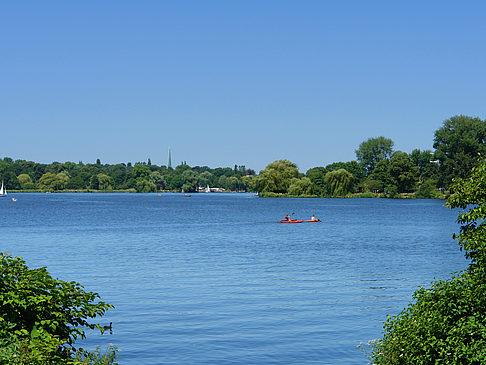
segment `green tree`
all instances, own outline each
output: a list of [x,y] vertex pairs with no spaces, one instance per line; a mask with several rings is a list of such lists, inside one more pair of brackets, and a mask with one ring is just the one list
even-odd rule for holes
[[148,179],[140,178],[138,178],[134,181],[136,181],[135,186],[136,191],[139,193],[146,193],[155,192],[156,190],[156,184]]
[[111,177],[105,174],[102,173],[97,175],[98,182],[98,186],[99,190],[112,190],[113,180]]
[[325,175],[329,172],[326,168],[322,167],[315,167],[310,169],[306,172],[306,176],[312,182],[311,193],[320,196],[326,194],[326,182]]
[[325,181],[328,188],[328,193],[333,196],[344,196],[347,194],[352,192],[353,187],[354,179],[353,175],[344,169],[340,169],[328,172],[325,177]]
[[304,177],[300,178],[293,178],[289,187],[288,192],[290,195],[295,196],[308,195],[312,194],[312,185],[313,185],[311,181],[308,177]]
[[22,189],[25,190],[30,189],[34,189],[35,187],[30,176],[29,175],[24,173],[25,174],[20,174],[17,178],[19,182]]
[[67,186],[69,181],[69,177],[63,172],[61,172],[56,174],[51,172],[46,172],[39,180],[38,185],[40,189],[47,191],[58,191],[62,190]]
[[156,186],[156,190],[160,190],[164,189],[165,185],[164,179],[162,175],[159,171],[152,171],[150,174],[150,181],[152,181]]
[[205,172],[200,173],[198,179],[198,185],[203,187],[210,186],[214,186],[215,184],[215,177],[212,173],[208,171],[203,171]]
[[441,196],[436,186],[436,183],[432,180],[425,180],[425,181],[421,183],[419,187],[415,193],[415,197],[421,199],[429,199],[440,198]]
[[368,181],[373,181],[372,185],[375,190],[380,191],[384,191],[388,186],[392,185],[392,182],[390,174],[390,160],[386,159],[379,162],[371,173],[366,180]]
[[89,185],[90,189],[99,190],[100,188],[98,176],[98,174],[96,175],[91,176]]
[[432,151],[428,150],[421,151],[420,149],[414,149],[409,156],[410,158],[417,167],[419,171],[419,181],[421,182],[426,179],[430,179],[436,177],[438,174],[438,165],[434,159],[434,155]]
[[22,188],[17,178],[17,176],[14,172],[10,170],[10,166],[6,165],[2,168],[1,163],[0,166],[0,178],[4,183],[5,187],[7,187],[7,189],[18,189]]
[[419,171],[406,152],[396,151],[390,161],[389,166],[390,183],[397,188],[398,193],[410,192],[414,190],[415,186],[418,181],[419,177]]
[[288,193],[287,192],[293,178],[299,177],[299,173],[296,165],[288,160],[280,160],[270,163],[259,175],[256,182],[256,188],[258,192]]
[[371,173],[379,162],[390,158],[393,152],[394,142],[390,139],[381,136],[374,138],[370,138],[366,141],[362,142],[359,146],[359,148],[355,151],[357,159],[362,165],[367,175],[371,174]]
[[355,180],[359,181],[363,180],[366,176],[366,173],[362,165],[356,161],[350,161],[348,162],[338,162],[327,165],[326,168],[327,171],[332,171],[340,169],[344,169],[354,175]]
[[255,175],[245,175],[247,176],[242,176],[241,181],[244,188],[247,192],[251,191],[255,191],[255,187],[256,177]]
[[435,132],[434,145],[432,146],[436,149],[435,156],[440,161],[439,170],[440,174],[439,179],[440,186],[444,187],[448,187],[454,177],[466,177],[475,165],[478,154],[486,155],[486,122],[481,119],[462,115],[452,117],[444,122],[442,127]]
[[170,190],[180,190],[182,187],[184,183],[184,182],[181,175],[177,175],[173,176],[167,176],[166,179],[166,187]]
[[[76,338],[85,338],[85,328],[102,330],[100,325],[91,323],[90,319],[100,316],[114,306],[98,300],[99,294],[92,292],[85,292],[82,285],[73,281],[68,282],[52,278],[45,268],[29,269],[22,258],[0,253],[0,364],[62,364],[73,363],[72,358],[76,353],[74,346]],[[15,358],[24,358],[25,362],[18,362]]]
[[183,184],[182,189],[186,192],[194,192],[197,190],[198,186],[198,175],[195,171],[189,170],[187,170],[182,173]]
[[460,178],[455,179],[451,188],[452,193],[447,200],[447,205],[453,209],[460,208],[458,221],[461,226],[459,234],[454,236],[470,262],[467,270],[450,279],[435,281],[429,289],[421,288],[415,292],[412,303],[397,316],[389,317],[384,326],[384,336],[373,345],[371,359],[376,364],[466,364],[479,365],[485,363],[486,355],[486,229],[486,161],[482,160],[473,168],[470,177],[464,179]]
[[130,174],[134,179],[141,178],[149,181],[151,172],[150,167],[143,165],[137,163],[130,172]]

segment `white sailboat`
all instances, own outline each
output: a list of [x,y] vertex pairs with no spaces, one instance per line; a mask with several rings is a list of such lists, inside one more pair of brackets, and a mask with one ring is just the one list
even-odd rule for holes
[[210,187],[209,186],[208,184],[207,187],[205,189],[205,193],[210,193],[211,191]]
[[4,189],[4,183],[2,179],[2,184],[0,190],[0,197],[4,197],[7,196],[7,192],[6,187]]

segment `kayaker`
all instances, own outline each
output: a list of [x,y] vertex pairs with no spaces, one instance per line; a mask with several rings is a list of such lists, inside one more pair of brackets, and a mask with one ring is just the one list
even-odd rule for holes
[[312,214],[311,221],[316,221],[319,219],[315,219],[317,218],[313,215]]
[[284,218],[285,220],[290,221],[291,219],[289,215],[287,214]]

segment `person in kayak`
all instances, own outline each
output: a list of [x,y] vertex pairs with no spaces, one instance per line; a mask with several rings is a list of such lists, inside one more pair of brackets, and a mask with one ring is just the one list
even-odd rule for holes
[[316,215],[312,215],[311,220],[312,221],[318,221],[318,219],[314,216]]
[[287,214],[284,218],[285,220],[290,221],[291,219],[289,215]]

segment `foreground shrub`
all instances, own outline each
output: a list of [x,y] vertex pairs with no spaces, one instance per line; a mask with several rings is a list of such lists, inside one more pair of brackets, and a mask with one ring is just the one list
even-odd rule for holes
[[461,225],[460,234],[454,237],[465,252],[465,256],[471,260],[467,271],[446,281],[435,281],[430,289],[421,288],[414,293],[414,302],[397,316],[389,317],[384,326],[384,337],[373,344],[371,360],[376,364],[486,364],[486,246],[486,162],[481,160],[478,167],[473,169],[470,177],[465,180],[457,179],[451,190],[452,194],[447,201],[449,208],[460,208],[464,210],[459,214],[458,221]]
[[97,293],[85,292],[83,286],[75,282],[69,282],[53,279],[44,267],[35,269],[29,269],[22,258],[0,253],[0,364],[50,364],[73,363],[72,357],[77,355],[73,344],[78,337],[85,338],[85,333],[82,327],[92,329],[97,328],[102,330],[101,325],[89,323],[88,319],[103,315],[107,310],[114,307],[102,301],[94,302],[100,297]]

